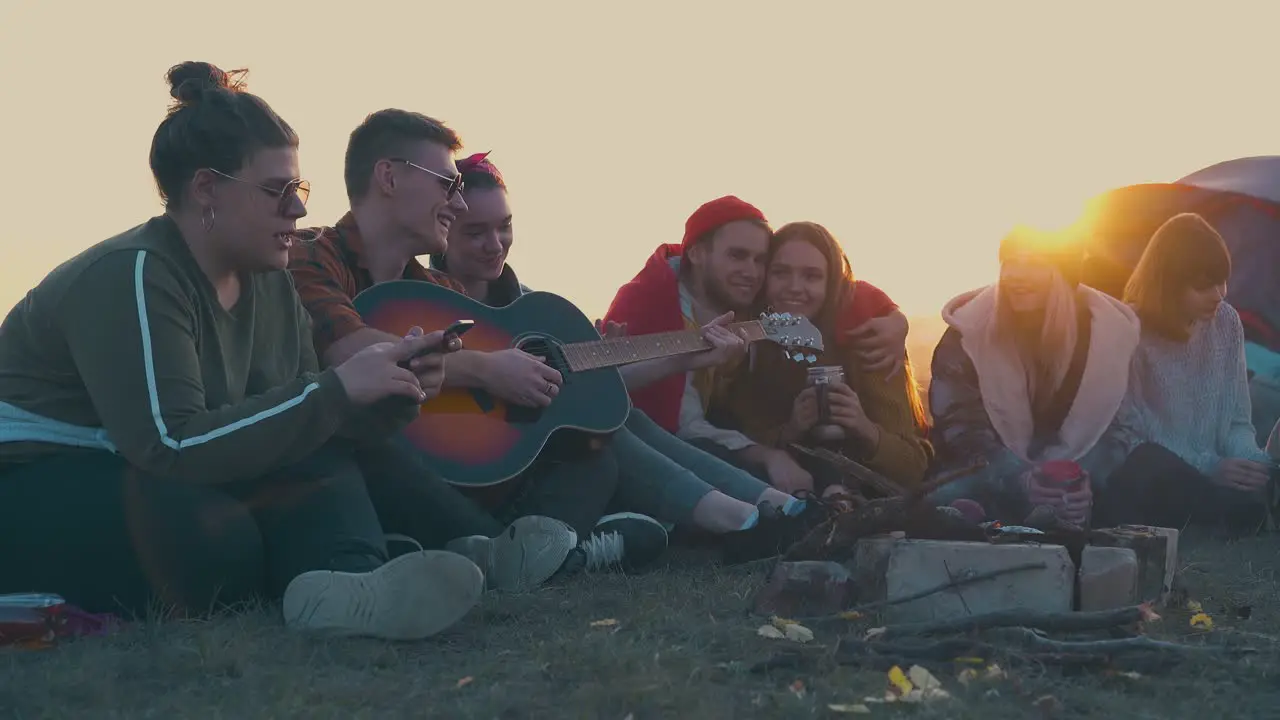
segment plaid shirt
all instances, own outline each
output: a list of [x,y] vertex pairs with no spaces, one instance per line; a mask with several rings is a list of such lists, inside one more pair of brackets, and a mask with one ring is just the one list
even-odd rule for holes
[[[327,350],[337,341],[366,326],[352,304],[353,297],[375,284],[363,260],[363,241],[353,216],[348,212],[332,228],[310,231],[317,239],[294,243],[291,249],[289,268],[302,301],[312,319],[315,350],[322,361]],[[410,259],[401,278],[431,282],[465,294],[464,286],[442,273],[426,268],[415,259]]]

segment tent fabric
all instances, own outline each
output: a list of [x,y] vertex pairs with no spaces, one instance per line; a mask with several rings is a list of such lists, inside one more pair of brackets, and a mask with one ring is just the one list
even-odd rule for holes
[[1170,217],[1181,212],[1198,212],[1216,227],[1226,241],[1233,258],[1233,272],[1228,288],[1228,300],[1250,319],[1249,336],[1280,352],[1280,155],[1240,159],[1221,163],[1192,174],[1174,183],[1134,185],[1113,190],[1094,201],[1091,208],[1092,236],[1086,253],[1085,282],[1113,295],[1123,294],[1123,286],[1154,231]]
[[1180,185],[1188,185],[1208,190],[1233,193],[1252,197],[1280,205],[1280,156],[1256,156],[1225,161],[1195,172],[1177,181]]
[[1086,249],[1083,282],[1114,296],[1122,296],[1125,283],[1155,230],[1170,217],[1182,212],[1195,212],[1206,218],[1223,236],[1234,259],[1227,299],[1238,311],[1244,324],[1254,423],[1260,442],[1265,442],[1280,415],[1280,155],[1234,159],[1205,168],[1172,183],[1147,183],[1118,188],[1096,198],[1090,205],[1091,234]]

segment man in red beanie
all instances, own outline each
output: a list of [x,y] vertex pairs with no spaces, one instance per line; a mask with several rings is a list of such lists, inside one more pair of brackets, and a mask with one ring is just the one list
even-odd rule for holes
[[[682,243],[660,245],[641,271],[619,290],[605,317],[606,321],[625,326],[628,333],[634,335],[701,328],[707,321],[728,312],[742,313],[750,308],[762,286],[772,230],[761,210],[735,196],[726,196],[705,203],[687,219]],[[787,493],[812,489],[812,477],[784,450],[758,445],[736,431],[715,427],[705,418],[719,368],[709,367],[687,374],[670,376],[631,393],[634,405],[667,430],[743,465],[762,469],[772,485]],[[852,332],[870,366],[892,371],[905,359],[906,318],[885,298],[891,314],[871,320]]]

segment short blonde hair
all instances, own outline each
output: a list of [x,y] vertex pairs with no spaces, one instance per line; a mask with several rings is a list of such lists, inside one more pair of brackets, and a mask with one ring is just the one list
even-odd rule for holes
[[1231,259],[1226,243],[1214,227],[1197,213],[1182,213],[1171,218],[1157,229],[1144,251],[1125,288],[1124,300],[1134,308],[1144,326],[1171,340],[1184,341],[1190,339],[1186,321],[1180,314],[1183,293],[1189,289],[1201,289],[1226,283],[1231,273]]

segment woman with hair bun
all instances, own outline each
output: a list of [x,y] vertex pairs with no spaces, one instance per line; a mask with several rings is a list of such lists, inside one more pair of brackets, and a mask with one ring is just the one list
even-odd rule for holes
[[445,552],[416,552],[388,560],[384,534],[345,443],[391,434],[440,388],[400,365],[423,352],[458,341],[416,331],[400,342],[372,346],[336,368],[320,372],[305,311],[285,270],[296,222],[304,216],[309,185],[298,176],[298,135],[262,99],[244,91],[243,71],[227,73],[208,63],[185,62],[167,73],[175,103],[154,134],[149,159],[165,212],[90,248],[52,270],[9,314],[0,328],[0,547],[7,548],[0,569],[0,592],[51,591],[88,610],[143,614],[154,603],[194,612],[260,595],[282,597],[285,624],[298,629],[397,639],[422,638],[455,623],[476,603],[483,587],[482,572],[469,559]]

